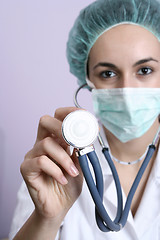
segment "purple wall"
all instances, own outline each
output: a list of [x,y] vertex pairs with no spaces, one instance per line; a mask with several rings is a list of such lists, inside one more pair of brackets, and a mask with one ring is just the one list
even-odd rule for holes
[[[13,213],[16,203],[16,194],[22,180],[19,170],[20,165],[23,160],[25,153],[33,146],[36,136],[36,131],[39,119],[43,115],[48,114],[52,115],[57,107],[64,106],[73,106],[73,93],[77,87],[76,80],[69,72],[68,64],[65,56],[67,36],[75,18],[81,9],[94,0],[79,0],[81,1],[69,0],[58,1],[52,0],[0,0],[0,80],[1,84],[0,89],[0,181],[0,238],[7,236],[9,231],[10,226]],[[85,91],[83,98],[83,104],[86,104],[88,95]]]

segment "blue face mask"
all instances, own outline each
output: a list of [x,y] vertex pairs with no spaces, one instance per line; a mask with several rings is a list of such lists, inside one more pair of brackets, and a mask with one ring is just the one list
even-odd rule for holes
[[160,88],[116,88],[112,89],[93,89],[92,92],[93,104],[95,113],[106,129],[107,129],[114,135],[122,142],[127,142],[131,140],[139,137],[146,133],[152,125],[160,113]]

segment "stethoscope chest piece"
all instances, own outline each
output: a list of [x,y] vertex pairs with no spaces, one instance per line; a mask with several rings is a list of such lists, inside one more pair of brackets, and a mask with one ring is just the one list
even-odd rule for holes
[[67,115],[62,124],[62,134],[66,142],[70,145],[76,148],[80,148],[78,149],[84,148],[91,145],[96,139],[99,132],[99,127],[97,119],[94,116],[94,115],[87,111],[83,110],[76,110],[78,111],[71,112],[71,113]]

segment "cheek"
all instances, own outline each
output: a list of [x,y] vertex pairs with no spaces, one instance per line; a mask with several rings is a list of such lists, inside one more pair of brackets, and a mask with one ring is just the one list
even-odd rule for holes
[[154,81],[154,86],[151,87],[160,88],[160,76],[158,79],[157,77]]
[[150,86],[148,87],[155,88],[160,88],[160,72],[156,74],[155,74],[149,84]]

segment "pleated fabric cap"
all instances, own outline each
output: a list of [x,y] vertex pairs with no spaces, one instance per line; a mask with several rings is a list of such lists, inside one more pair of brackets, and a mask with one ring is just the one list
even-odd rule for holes
[[88,58],[90,50],[98,38],[105,32],[111,28],[117,25],[126,23],[131,24],[135,24],[143,27],[151,32],[160,40],[160,2],[157,0],[97,0],[91,4],[81,11],[74,24],[69,34],[67,45],[67,57],[70,67],[70,72],[76,76],[78,80],[78,83],[80,86],[86,83],[87,65]]

